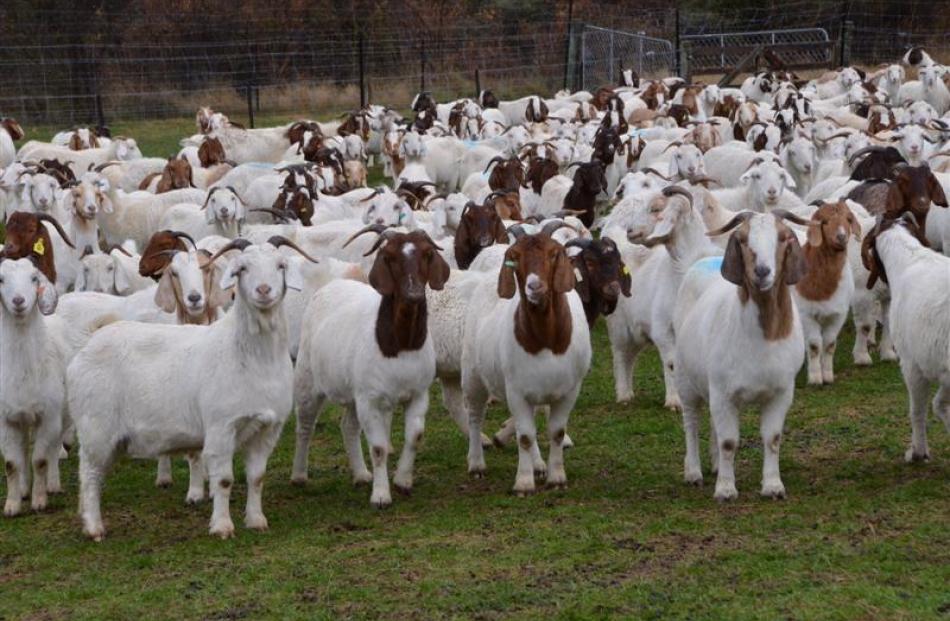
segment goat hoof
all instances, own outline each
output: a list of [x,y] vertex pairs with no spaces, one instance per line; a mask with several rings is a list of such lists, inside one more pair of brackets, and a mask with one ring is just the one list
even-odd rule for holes
[[228,518],[217,521],[217,523],[210,528],[210,534],[224,540],[225,539],[233,538],[235,535],[234,523]]
[[185,500],[187,506],[196,506],[204,501],[204,495],[190,495],[190,494],[186,496],[186,502]]
[[495,434],[491,440],[492,445],[496,448],[501,449],[506,448],[507,444],[499,435]]
[[697,487],[701,487],[703,484],[703,476],[701,472],[689,472],[684,475],[684,480],[686,484]]
[[916,452],[913,448],[906,450],[905,457],[905,461],[908,463],[913,463],[926,462],[930,460],[930,456],[929,451],[920,452]]
[[480,437],[482,448],[490,448],[494,446],[494,438],[489,438],[486,434],[481,434],[481,439]]
[[358,487],[364,485],[370,484],[373,479],[372,474],[367,471],[367,472],[355,474],[353,476],[353,485]]
[[85,533],[88,538],[97,543],[102,542],[105,536],[105,530],[102,526],[92,529],[85,529]]
[[883,361],[898,361],[898,356],[895,350],[892,349],[888,350],[884,350],[880,352],[880,359]]
[[567,449],[575,448],[574,447],[574,443],[572,439],[566,433],[562,442],[562,448]]
[[412,485],[402,485],[394,482],[393,486],[396,492],[404,496],[409,497],[412,495]]
[[172,482],[171,480],[166,480],[162,479],[164,480],[156,480],[155,484],[157,488],[163,489],[171,488]]
[[515,489],[514,491],[515,495],[519,498],[527,498],[536,494],[536,489],[532,488],[533,489]]
[[775,500],[786,499],[786,491],[784,485],[780,482],[767,483],[763,485],[760,495],[765,498],[770,498]]
[[15,501],[7,500],[4,507],[4,517],[14,517],[18,515],[21,511],[21,505],[22,501]]
[[379,510],[388,509],[392,504],[391,498],[385,497],[379,497],[370,501],[372,506]]
[[305,485],[308,481],[308,475],[293,475],[290,480],[291,485],[300,487]]
[[266,532],[269,527],[267,519],[263,514],[255,517],[249,517],[245,519],[245,526],[249,529],[261,532]]
[[714,495],[715,500],[721,503],[729,502],[737,499],[738,493],[734,486],[726,487],[718,487]]
[[854,366],[872,366],[872,357],[868,354],[862,354],[860,355],[854,355]]

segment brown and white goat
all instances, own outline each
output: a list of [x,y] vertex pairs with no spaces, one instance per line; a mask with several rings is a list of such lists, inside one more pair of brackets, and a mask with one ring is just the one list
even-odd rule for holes
[[631,273],[624,263],[615,242],[607,237],[596,240],[583,238],[572,239],[565,244],[565,248],[580,248],[579,252],[571,256],[571,261],[574,267],[575,289],[581,298],[588,324],[592,328],[598,316],[607,316],[615,311],[620,294],[626,297],[631,297]]
[[30,258],[49,281],[55,285],[57,276],[54,258],[54,247],[48,230],[44,223],[49,223],[58,233],[64,242],[71,248],[76,248],[58,221],[48,214],[23,212],[18,211],[11,215],[6,224],[6,237],[0,258],[11,259]]
[[454,239],[454,254],[458,268],[463,270],[468,269],[472,262],[483,249],[496,243],[508,243],[508,233],[501,218],[493,205],[485,204],[479,205],[470,201],[463,209]]

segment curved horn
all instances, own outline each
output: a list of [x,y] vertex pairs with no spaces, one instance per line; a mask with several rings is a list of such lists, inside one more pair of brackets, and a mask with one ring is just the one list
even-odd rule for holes
[[249,210],[251,212],[256,212],[269,213],[277,220],[281,220],[285,222],[289,222],[292,220],[297,220],[296,214],[294,212],[285,210],[279,210],[271,208],[254,208]]
[[559,219],[551,221],[544,225],[540,233],[549,237],[557,230],[561,228],[568,228],[578,233],[580,232],[573,226],[562,220]]
[[689,182],[694,185],[702,185],[708,183],[713,183],[723,188],[723,184],[719,181],[715,179],[708,176],[702,175],[704,176],[695,176],[688,179]]
[[483,174],[488,172],[492,165],[497,162],[503,162],[507,160],[504,157],[499,155],[494,157],[489,161],[484,170]]
[[128,257],[132,258],[134,256],[128,252],[124,247],[118,244],[114,244],[108,249],[106,254],[111,254],[112,251],[116,250]]
[[349,238],[347,240],[342,247],[346,247],[357,238],[368,232],[374,232],[380,235],[390,227],[382,224],[370,224],[355,233]]
[[375,188],[371,194],[364,198],[358,202],[366,202],[385,192],[385,188],[382,186],[378,186],[380,187]]
[[664,180],[670,181],[670,179],[652,167],[642,168],[641,172],[645,173],[649,173],[659,177]]
[[664,153],[671,148],[676,147],[682,146],[682,143],[679,141],[673,141],[660,153]]
[[318,263],[318,260],[312,257],[292,241],[285,237],[280,235],[270,236],[267,242],[277,248],[284,246],[292,248],[294,250],[309,261],[313,263]]
[[748,211],[744,211],[737,214],[726,224],[721,228],[707,232],[707,236],[711,237],[721,235],[730,231],[741,224],[745,222],[754,216],[754,212]]
[[252,245],[250,241],[242,238],[236,238],[223,247],[216,253],[210,257],[208,261],[201,269],[208,269],[219,257],[228,252],[236,249],[243,252],[248,246]]
[[220,189],[219,187],[212,187],[208,192],[205,200],[201,206],[199,210],[204,210],[207,206],[210,200],[214,193]]
[[679,186],[673,185],[662,188],[662,194],[666,197],[671,197],[677,194],[682,196],[686,198],[691,207],[693,203],[693,198],[690,192]]
[[506,231],[511,235],[517,240],[522,238],[527,234],[522,225],[520,224],[516,224],[511,226]]
[[53,225],[64,242],[71,248],[75,249],[75,246],[66,233],[58,221],[51,215],[40,213],[35,214],[35,216],[38,220],[46,221]]
[[568,241],[564,244],[565,248],[570,247],[578,247],[582,249],[588,249],[593,242],[592,239],[578,237]]
[[190,242],[194,249],[197,251],[197,246],[195,240],[188,234],[183,232],[177,231],[170,231],[172,236],[178,239],[185,239]]
[[875,145],[864,147],[852,154],[848,161],[848,166],[853,167],[855,162],[857,158],[863,155],[873,152],[879,152],[884,151],[882,147]]
[[804,219],[797,215],[785,209],[776,209],[771,211],[772,215],[784,220],[788,221],[801,226],[808,226],[809,221]]

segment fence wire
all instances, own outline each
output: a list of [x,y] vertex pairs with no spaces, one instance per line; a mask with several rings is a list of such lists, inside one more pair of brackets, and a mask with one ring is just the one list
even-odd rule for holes
[[681,45],[688,44],[697,69],[725,70],[741,56],[736,49],[760,38],[769,43],[774,30],[796,30],[800,36],[780,35],[776,44],[790,45],[791,64],[839,61],[845,35],[851,63],[869,65],[895,61],[910,45],[923,45],[938,59],[950,59],[950,15],[937,3],[914,0],[835,2],[819,0],[761,0],[753,7],[734,8],[734,1],[693,1],[686,7],[633,8],[627,1],[541,0],[519,3],[494,0],[448,3],[429,0],[354,0],[349,7],[323,0],[304,10],[294,3],[276,13],[261,0],[241,3],[241,10],[210,12],[204,3],[179,3],[187,9],[168,10],[176,1],[129,0],[124,11],[84,11],[77,8],[45,9],[30,2],[11,0],[0,6],[0,113],[34,124],[66,125],[111,120],[191,115],[199,105],[212,105],[238,119],[250,112],[268,115],[338,112],[359,106],[362,92],[372,101],[404,107],[421,87],[432,91],[438,100],[476,94],[478,87],[492,89],[501,97],[618,83],[620,64],[644,75],[664,75],[677,71]]

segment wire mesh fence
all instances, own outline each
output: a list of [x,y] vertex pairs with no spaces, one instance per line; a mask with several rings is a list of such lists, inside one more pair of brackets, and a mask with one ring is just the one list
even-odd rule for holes
[[199,105],[211,105],[237,118],[253,114],[323,114],[356,108],[365,100],[404,107],[419,89],[431,90],[438,100],[475,95],[479,88],[492,88],[501,98],[618,83],[620,65],[648,76],[676,73],[685,49],[696,70],[725,71],[741,56],[740,50],[758,41],[781,46],[792,65],[851,63],[870,65],[896,60],[910,45],[924,45],[937,59],[950,58],[950,44],[945,36],[950,20],[936,3],[914,0],[831,2],[823,0],[760,0],[753,8],[724,0],[694,1],[687,7],[632,8],[629,3],[588,0],[538,0],[521,3],[481,0],[466,4],[419,0],[353,0],[352,15],[341,15],[335,4],[282,10],[277,16],[260,11],[210,13],[200,2],[172,11],[144,0],[132,0],[123,12],[60,10],[50,15],[29,2],[12,1],[0,6],[0,113],[31,123],[63,125],[125,119],[191,115]]

